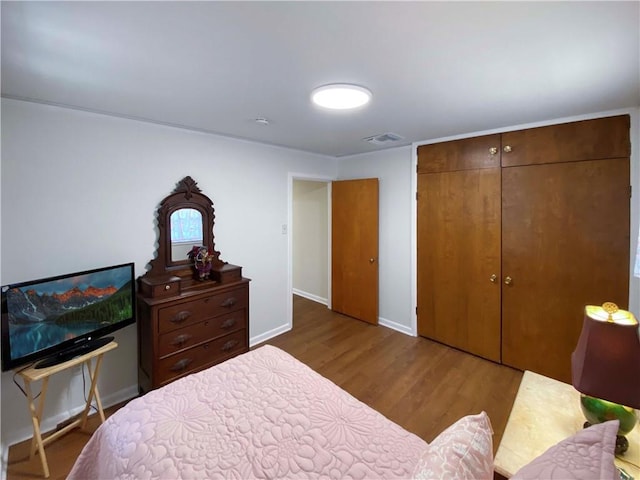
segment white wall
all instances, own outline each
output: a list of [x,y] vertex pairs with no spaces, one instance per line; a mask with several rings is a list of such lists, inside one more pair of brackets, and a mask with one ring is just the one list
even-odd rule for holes
[[[2,426],[2,402],[0,401],[0,480],[4,480],[6,477],[6,473],[8,458],[8,449],[1,433],[3,431]],[[0,285],[4,285],[2,274],[2,257],[0,254]],[[0,151],[0,187],[2,183],[2,161],[1,148]],[[0,220],[0,253],[2,249],[2,223]],[[1,137],[2,112],[0,108],[0,135]],[[2,395],[2,383],[0,380],[0,400]],[[0,193],[0,213],[2,209],[2,199]],[[0,219],[1,221],[1,214]]]
[[[135,262],[137,275],[143,274],[147,263],[154,257],[157,241],[155,213],[158,204],[184,176],[190,175],[213,201],[216,215],[215,242],[223,260],[243,266],[243,274],[250,279],[250,334],[253,343],[288,325],[288,243],[280,228],[288,221],[288,174],[293,171],[311,175],[335,177],[337,161],[327,157],[152,124],[2,98],[2,217],[1,272],[3,284],[16,282],[131,261]],[[135,325],[116,333],[119,347],[115,354],[106,354],[99,389],[106,405],[137,394],[137,354]],[[26,401],[12,382],[10,372],[2,375],[2,439],[6,446],[32,435]],[[53,426],[71,411],[75,412],[83,403],[81,377],[76,373],[56,375],[51,381],[45,411],[44,428]]]
[[328,182],[293,180],[293,219],[291,227],[293,258],[293,291],[297,294],[326,305],[328,301],[329,241],[329,213]]
[[630,287],[630,303],[629,308],[640,321],[640,275],[634,277],[634,255],[640,255],[640,152],[640,108],[630,110],[631,118],[631,141],[632,145],[631,166],[631,179],[632,187],[631,210],[631,263],[630,270],[631,274]]
[[338,179],[379,178],[379,323],[407,334],[415,334],[412,327],[415,305],[411,297],[411,265],[412,257],[411,246],[411,206],[416,196],[411,189],[411,169],[412,151],[411,146],[347,157],[340,160]]

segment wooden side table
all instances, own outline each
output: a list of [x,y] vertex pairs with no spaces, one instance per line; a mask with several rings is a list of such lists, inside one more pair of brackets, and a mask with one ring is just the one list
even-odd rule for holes
[[[44,448],[48,444],[65,434],[72,429],[78,426],[85,430],[88,416],[93,399],[95,398],[101,422],[105,421],[104,413],[97,386],[97,380],[104,353],[114,349],[119,345],[113,341],[106,345],[86,354],[74,358],[66,362],[50,367],[39,369],[31,367],[17,373],[24,379],[30,414],[33,426],[33,435],[30,452],[31,460],[37,451],[40,455],[44,477],[48,478],[50,474]],[[43,438],[40,427],[47,389],[50,376],[83,363],[87,366],[91,383],[85,407],[80,417],[70,423],[63,428]],[[37,407],[32,392],[31,383],[42,379],[41,391]],[[92,368],[92,359],[96,360]]]
[[[557,443],[573,435],[584,427],[585,418],[580,408],[580,394],[573,386],[529,371],[525,371],[500,444],[494,460],[494,467],[497,474],[509,478],[525,465]],[[622,456],[616,457],[615,463],[636,479],[640,480],[640,427],[637,423],[635,429],[626,437],[629,441],[629,450]]]

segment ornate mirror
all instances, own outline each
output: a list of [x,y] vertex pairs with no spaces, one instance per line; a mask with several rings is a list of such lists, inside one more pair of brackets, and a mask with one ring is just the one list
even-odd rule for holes
[[190,251],[194,245],[204,245],[203,236],[203,220],[202,213],[198,210],[194,208],[181,208],[173,211],[170,215],[169,228],[170,238],[170,259],[172,263],[183,261],[187,259]]
[[[180,282],[180,290],[186,290],[205,280],[221,283],[241,278],[241,268],[220,260],[220,252],[215,250],[213,229],[215,215],[212,201],[204,194],[189,175],[181,180],[171,194],[161,202],[157,211],[157,222],[159,234],[156,257],[150,263],[150,269],[142,278],[142,283],[149,288],[163,282]],[[207,268],[205,276],[197,267],[203,258]]]

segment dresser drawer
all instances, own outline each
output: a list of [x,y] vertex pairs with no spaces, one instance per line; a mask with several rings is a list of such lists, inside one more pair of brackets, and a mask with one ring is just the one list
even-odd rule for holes
[[246,315],[246,310],[242,309],[194,324],[183,327],[161,335],[160,334],[158,346],[158,356],[164,357],[185,349],[208,340],[216,338],[238,330],[247,328]]
[[163,277],[147,279],[145,278],[141,279],[139,283],[141,292],[144,296],[152,298],[157,298],[170,297],[180,295],[181,291],[180,284],[180,277],[170,276],[168,277]]
[[163,384],[176,378],[201,369],[205,366],[211,364],[218,363],[233,356],[248,350],[247,335],[246,330],[241,330],[225,336],[159,360],[158,365],[158,383]]
[[248,307],[248,289],[244,286],[239,288],[222,293],[219,293],[187,302],[181,303],[168,307],[160,309],[158,315],[158,329],[161,334],[189,325],[191,325],[218,315]]

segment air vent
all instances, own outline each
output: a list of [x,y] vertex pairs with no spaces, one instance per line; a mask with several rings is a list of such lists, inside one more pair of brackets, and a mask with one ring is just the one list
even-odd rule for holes
[[389,133],[385,133],[364,138],[363,140],[375,145],[387,145],[404,139],[405,138],[396,134],[388,132]]

